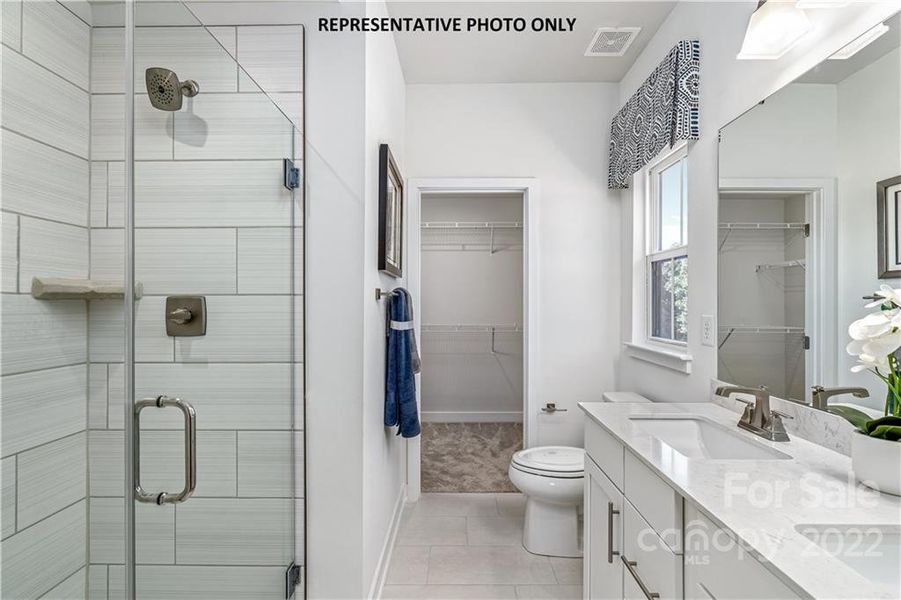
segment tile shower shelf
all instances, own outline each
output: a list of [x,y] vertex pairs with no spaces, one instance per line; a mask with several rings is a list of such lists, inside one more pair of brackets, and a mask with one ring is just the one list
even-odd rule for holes
[[[107,299],[124,298],[124,284],[118,282],[105,280],[45,277],[33,277],[32,282],[31,293],[34,298],[45,300],[78,299]],[[135,281],[135,298],[141,298],[143,294],[143,284]]]

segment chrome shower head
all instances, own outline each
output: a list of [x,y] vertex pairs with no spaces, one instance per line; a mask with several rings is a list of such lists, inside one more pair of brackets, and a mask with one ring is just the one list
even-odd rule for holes
[[158,109],[166,111],[176,111],[181,109],[184,97],[195,97],[199,91],[199,85],[193,80],[179,81],[176,73],[169,69],[154,67],[146,69],[145,80],[148,95],[152,105]]

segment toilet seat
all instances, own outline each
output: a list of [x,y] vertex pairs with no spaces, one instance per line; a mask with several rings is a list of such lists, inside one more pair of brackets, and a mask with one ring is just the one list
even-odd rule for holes
[[584,477],[584,449],[562,446],[545,446],[521,450],[513,455],[511,467],[519,471],[545,477],[564,479],[575,479]]

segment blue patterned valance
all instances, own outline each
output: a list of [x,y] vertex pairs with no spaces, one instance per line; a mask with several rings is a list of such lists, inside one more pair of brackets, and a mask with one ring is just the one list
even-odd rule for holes
[[612,189],[629,187],[633,174],[643,167],[667,145],[672,146],[677,140],[696,140],[699,136],[699,78],[700,42],[696,40],[683,40],[677,44],[615,116],[612,121],[609,157],[608,187]]

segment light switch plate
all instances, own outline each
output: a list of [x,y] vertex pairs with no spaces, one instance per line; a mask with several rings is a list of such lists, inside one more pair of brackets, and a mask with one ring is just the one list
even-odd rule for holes
[[716,339],[715,320],[713,315],[701,315],[701,322],[702,327],[701,336],[701,345],[713,347],[716,343]]

